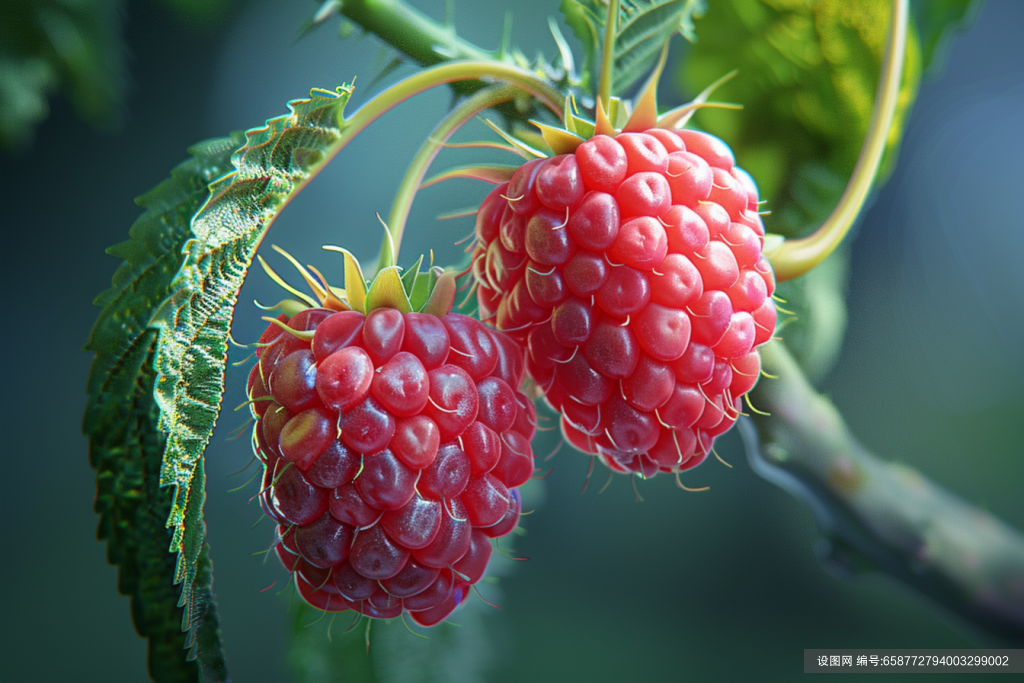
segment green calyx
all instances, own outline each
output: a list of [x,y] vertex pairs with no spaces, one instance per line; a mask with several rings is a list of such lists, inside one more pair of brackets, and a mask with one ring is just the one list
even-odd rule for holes
[[[304,308],[319,307],[337,311],[353,310],[366,314],[381,308],[393,308],[403,313],[420,312],[440,317],[449,313],[454,303],[458,274],[432,265],[421,271],[424,259],[420,257],[413,267],[405,270],[394,264],[382,264],[372,278],[367,280],[356,257],[346,249],[331,245],[324,246],[325,250],[341,253],[344,258],[344,288],[330,286],[322,273],[312,266],[304,267],[286,251],[273,244],[273,249],[289,260],[302,276],[313,295],[306,294],[291,286],[267,264],[263,257],[257,257],[265,272],[279,285],[297,298],[287,299],[272,307],[260,307],[266,310],[278,310],[290,317]],[[313,333],[293,330],[276,320],[280,326],[300,338],[311,338]],[[276,321],[268,316],[267,321]]]
[[739,105],[710,102],[706,100],[717,87],[736,74],[730,73],[710,86],[691,102],[659,115],[657,103],[657,87],[667,59],[668,45],[666,41],[655,68],[633,102],[610,95],[606,101],[599,97],[595,105],[593,121],[581,116],[572,95],[566,97],[563,115],[564,128],[533,121],[530,122],[539,129],[544,142],[553,154],[571,154],[586,140],[597,135],[615,136],[624,132],[641,132],[654,128],[675,129],[682,128],[689,120],[697,109],[704,107],[739,108]]

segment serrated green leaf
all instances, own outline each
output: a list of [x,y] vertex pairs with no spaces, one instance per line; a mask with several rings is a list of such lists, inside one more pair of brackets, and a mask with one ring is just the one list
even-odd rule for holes
[[[160,487],[160,472],[166,437],[157,428],[159,413],[153,398],[156,375],[153,366],[159,332],[146,328],[151,316],[171,291],[171,283],[183,260],[182,248],[189,235],[189,219],[208,197],[208,183],[231,169],[230,156],[245,141],[242,133],[201,143],[188,150],[194,157],[173,170],[170,178],[136,201],[146,210],[130,229],[131,239],[110,248],[107,252],[126,260],[114,275],[112,287],[97,297],[96,304],[103,306],[85,348],[95,352],[87,387],[89,396],[82,428],[89,440],[89,461],[98,474],[95,510],[100,517],[98,536],[108,542],[108,560],[119,567],[118,591],[131,597],[133,621],[139,634],[149,640],[149,672],[156,681],[195,681],[202,670],[209,680],[223,680],[223,660],[208,556],[201,552],[193,560],[201,577],[192,593],[196,663],[186,661],[187,636],[182,631],[182,610],[177,606],[179,592],[174,585],[176,557],[167,551],[173,535],[165,526],[171,507],[171,491]],[[192,509],[201,513],[201,501],[197,500]]]
[[[730,71],[738,70],[738,75],[715,91],[715,100],[740,103],[743,110],[701,109],[694,118],[702,128],[721,137],[733,149],[738,165],[750,173],[759,185],[766,230],[789,237],[804,236],[820,225],[835,207],[852,173],[871,119],[891,15],[891,1],[869,0],[853,3],[838,0],[722,0],[713,4],[697,24],[698,39],[678,74],[684,88],[697,92]],[[818,304],[803,301],[808,283],[782,283],[778,292],[798,314],[782,335],[809,372],[819,373],[830,367],[839,349],[825,321],[815,321],[818,312],[833,320],[845,320],[841,292],[845,290],[846,265],[835,263],[834,275],[817,283],[836,288],[835,296],[819,297]],[[903,129],[920,81],[920,58],[916,33],[910,32],[897,111],[879,178],[880,183],[894,163]],[[847,259],[845,251],[831,255],[830,259]]]
[[206,533],[200,517],[195,517],[193,482],[218,414],[223,392],[228,337],[237,294],[264,234],[283,207],[341,146],[343,122],[342,114],[352,89],[344,85],[333,92],[314,88],[308,99],[289,102],[290,113],[267,121],[266,126],[246,132],[246,144],[232,156],[233,171],[211,183],[209,198],[191,220],[191,238],[184,244],[184,261],[170,287],[172,292],[148,324],[161,330],[154,366],[158,372],[154,395],[160,410],[159,428],[168,436],[160,476],[160,484],[174,489],[174,497],[167,524],[173,531],[171,550],[179,553],[174,580],[182,582],[181,605],[185,607],[185,623],[195,628],[193,585],[198,567],[194,560]]
[[81,117],[94,125],[108,125],[116,121],[123,94],[123,50],[120,38],[120,2],[116,0],[96,0],[92,2],[70,2],[55,0],[4,0],[0,23],[0,148],[23,149],[29,144],[35,126],[47,118],[49,112],[48,97],[62,90],[70,97]]
[[[135,604],[149,615],[149,620],[135,619],[140,632],[151,640],[151,671],[158,680],[195,680],[196,667],[185,663],[181,648],[188,646],[205,680],[225,680],[202,513],[205,490],[201,457],[217,417],[222,396],[228,336],[236,295],[264,233],[284,205],[342,146],[343,109],[352,90],[344,86],[335,92],[313,90],[310,99],[291,102],[290,112],[246,133],[205,143],[192,150],[196,158],[176,169],[171,178],[139,201],[148,210],[133,226],[130,240],[109,250],[127,261],[115,275],[112,288],[96,299],[104,306],[86,348],[97,352],[88,386],[90,397],[84,424],[98,481],[97,512],[101,514],[100,536],[109,539],[111,561],[121,565],[121,590],[136,596]],[[178,599],[173,584],[182,583]]]
[[[647,73],[653,65],[666,41],[678,31],[693,41],[693,18],[704,12],[704,0],[621,0],[613,56],[612,95],[621,95]],[[567,24],[582,43],[585,56],[582,77],[582,87],[592,89],[596,83],[608,10],[607,0],[562,0],[560,8]]]

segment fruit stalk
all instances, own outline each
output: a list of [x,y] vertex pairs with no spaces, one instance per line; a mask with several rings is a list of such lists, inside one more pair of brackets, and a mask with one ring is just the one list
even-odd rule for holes
[[398,104],[437,85],[486,78],[506,82],[535,97],[542,105],[555,112],[561,112],[563,96],[557,89],[546,81],[519,67],[495,61],[455,61],[421,71],[397,83],[373,98],[346,120],[343,131],[346,142],[379,117]]
[[519,91],[511,86],[493,86],[475,94],[453,109],[432,132],[430,136],[423,144],[410,164],[396,194],[388,220],[390,239],[385,239],[382,246],[381,265],[394,265],[397,261],[398,253],[411,206],[417,192],[431,163],[451,136],[465,124],[484,111],[513,99]]
[[752,394],[753,404],[772,415],[755,414],[740,424],[750,463],[758,474],[809,504],[828,542],[824,559],[829,568],[846,578],[879,570],[966,621],[994,644],[1024,644],[1024,535],[1001,520],[955,496],[906,465],[880,460],[864,448],[851,434],[834,405],[810,386],[791,355],[780,342],[771,342],[760,349],[765,371],[779,378],[759,382]]

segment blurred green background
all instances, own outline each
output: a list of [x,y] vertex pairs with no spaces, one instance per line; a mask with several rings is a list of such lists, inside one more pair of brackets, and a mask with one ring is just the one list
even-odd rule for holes
[[[100,134],[79,120],[68,102],[56,100],[32,147],[20,155],[0,157],[5,245],[2,278],[11,313],[4,338],[5,493],[0,500],[10,527],[1,578],[8,590],[0,629],[6,681],[140,681],[145,677],[145,646],[132,630],[127,600],[115,594],[116,574],[94,536],[93,481],[80,426],[89,356],[80,351],[96,314],[90,299],[106,287],[117,264],[102,249],[124,239],[139,210],[130,201],[161,181],[195,141],[259,124],[314,86],[331,88],[358,75],[356,104],[364,100],[379,62],[375,38],[339,40],[332,25],[293,44],[296,29],[315,7],[310,2],[237,2],[218,23],[197,25],[150,3],[128,2],[123,15],[130,73],[120,129]],[[801,674],[803,648],[975,647],[971,633],[886,580],[845,581],[825,573],[816,556],[817,534],[805,506],[751,472],[735,433],[716,447],[732,469],[710,460],[683,480],[711,491],[685,494],[664,476],[640,484],[641,504],[621,476],[599,495],[607,476],[599,468],[582,496],[588,460],[565,447],[547,464],[555,467],[534,493],[537,503],[515,552],[529,558],[488,593],[503,609],[485,617],[489,640],[485,681],[721,680],[788,680]],[[985,3],[970,32],[955,39],[940,78],[923,84],[894,174],[862,221],[852,249],[848,332],[838,366],[818,385],[835,401],[859,438],[878,455],[908,463],[963,497],[1024,529],[1024,397],[1024,273],[1020,189],[1024,184],[1024,132],[1018,122],[1024,107],[1024,4],[1005,0]],[[207,520],[229,667],[234,681],[287,681],[288,595],[261,590],[283,575],[275,563],[252,555],[270,543],[271,528],[250,498],[256,487],[228,494],[242,480],[226,477],[249,461],[248,440],[226,440],[244,418],[230,409],[243,400],[243,369],[230,373],[224,412],[208,453]],[[267,238],[329,274],[341,264],[320,245],[340,242],[365,259],[374,256],[381,236],[374,212],[386,213],[404,166],[451,100],[441,89],[395,111],[358,138],[284,213]],[[433,247],[441,263],[462,255],[451,243],[471,230],[472,221],[437,223],[434,215],[480,201],[487,188],[464,183],[425,191],[416,202],[404,259]],[[505,2],[459,3],[455,20],[460,34],[485,48],[498,45]],[[545,24],[556,2],[515,2],[514,42],[527,52],[554,52]],[[234,337],[252,341],[264,325],[248,302],[281,298],[263,274],[255,271],[243,289]],[[542,456],[555,446],[550,434],[534,445]],[[414,2],[439,19],[441,2]],[[337,620],[334,639],[349,620]]]

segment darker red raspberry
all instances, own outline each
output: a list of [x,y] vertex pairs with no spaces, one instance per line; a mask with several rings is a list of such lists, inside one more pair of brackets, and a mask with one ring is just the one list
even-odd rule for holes
[[544,389],[546,401],[561,414],[562,434],[577,448],[597,455],[614,470],[651,474],[661,471],[680,471],[698,465],[708,454],[713,439],[731,426],[740,412],[741,397],[753,387],[761,368],[756,347],[769,339],[775,330],[774,278],[762,251],[764,230],[759,217],[757,189],[750,176],[736,166],[730,149],[719,139],[697,131],[652,129],[646,132],[592,137],[573,152],[527,163],[488,196],[477,215],[475,265],[481,315],[527,348],[527,372]]
[[310,309],[278,320],[296,330],[315,331],[311,340],[298,338],[272,323],[261,337],[257,363],[249,376],[257,452],[265,467],[261,500],[264,510],[279,523],[276,552],[287,570],[294,572],[301,596],[313,606],[330,611],[352,609],[371,617],[388,618],[406,611],[421,625],[437,624],[465,599],[471,586],[482,577],[492,550],[490,540],[511,532],[521,511],[517,488],[533,474],[532,438],[537,420],[532,406],[519,389],[525,370],[522,349],[504,335],[468,317],[451,313],[443,317],[384,308],[369,313]]

